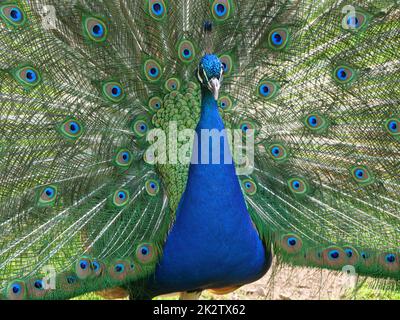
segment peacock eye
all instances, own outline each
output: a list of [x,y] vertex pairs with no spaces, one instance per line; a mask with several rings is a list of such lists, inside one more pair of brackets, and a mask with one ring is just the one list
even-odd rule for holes
[[267,80],[263,80],[258,84],[258,88],[257,92],[258,96],[262,98],[267,100],[272,98],[275,97],[279,90],[279,87],[277,83],[273,81]]
[[115,272],[120,273],[124,272],[125,268],[124,264],[120,263],[118,264],[116,264],[114,268]]
[[128,191],[124,190],[118,190],[114,193],[113,200],[113,204],[117,207],[122,207],[126,205],[128,203],[129,199],[129,195]]
[[158,81],[161,77],[162,76],[161,69],[160,65],[154,60],[150,59],[151,60],[147,60],[144,65],[145,75],[148,81],[154,82]]
[[153,262],[156,256],[156,253],[154,248],[152,244],[146,243],[139,245],[136,250],[136,256],[139,261],[144,264],[145,264]]
[[355,71],[351,68],[347,66],[338,66],[334,71],[334,79],[340,84],[344,84],[351,83],[354,79],[355,81]]
[[83,129],[82,125],[78,120],[74,119],[66,119],[68,120],[64,121],[59,128],[60,133],[66,138],[72,140],[77,140],[83,133]]
[[300,196],[304,196],[305,195],[310,191],[309,188],[308,184],[304,179],[300,178],[290,178],[288,181],[288,186],[291,192],[296,195]]
[[289,237],[291,238],[288,238],[287,243],[289,247],[292,247],[296,245],[297,243],[297,239],[293,237]]
[[400,119],[394,118],[387,120],[385,126],[386,129],[389,133],[390,134],[396,137],[400,135]]
[[271,156],[273,160],[278,161],[282,161],[286,159],[287,159],[287,151],[285,147],[283,145],[279,144],[274,144],[269,147],[270,156]]
[[71,285],[76,283],[77,282],[77,278],[74,276],[68,276],[66,279],[67,283]]
[[178,54],[181,61],[185,63],[189,63],[193,61],[195,57],[195,49],[193,43],[187,40],[183,40],[179,45],[178,50]]
[[161,109],[163,105],[163,102],[161,98],[157,96],[158,97],[154,97],[149,100],[148,105],[150,109],[157,110]]
[[215,20],[219,21],[223,21],[229,18],[231,14],[232,9],[232,5],[231,0],[215,0],[212,5],[212,13]]
[[332,250],[328,252],[328,257],[333,260],[335,260],[339,258],[340,256],[340,254],[338,250]]
[[15,281],[9,285],[7,292],[8,294],[8,299],[13,300],[21,300],[25,298],[26,291],[26,287],[24,282],[20,281]]
[[388,263],[395,263],[396,261],[396,255],[392,254],[387,254],[385,257],[385,261]]
[[39,192],[38,205],[41,207],[46,207],[54,205],[57,195],[57,188],[54,186],[49,186],[42,188]]
[[253,180],[249,179],[246,179],[242,181],[242,187],[246,194],[248,195],[252,195],[256,194],[257,190],[257,186]]
[[308,129],[309,129],[312,131],[320,133],[321,132],[326,130],[328,126],[328,123],[326,119],[322,116],[318,114],[310,114],[305,118],[304,122]]
[[365,260],[369,258],[370,257],[368,253],[366,252],[361,252],[361,257]]
[[270,48],[274,49],[275,50],[281,50],[285,48],[287,46],[289,38],[289,31],[285,28],[276,28],[269,33],[268,43]]
[[371,184],[374,180],[374,179],[367,167],[361,166],[356,166],[352,168],[351,169],[351,173],[354,180],[358,183],[362,185],[366,185]]
[[14,4],[7,4],[0,7],[0,16],[7,22],[11,25],[16,27],[21,26],[26,22],[25,15],[25,14],[22,9],[18,6]]
[[165,86],[166,90],[170,92],[175,91],[176,91],[180,90],[181,84],[180,80],[176,78],[171,78],[166,81]]
[[232,109],[233,105],[232,99],[231,98],[227,96],[224,96],[219,99],[218,104],[222,110],[223,109],[225,111]]
[[219,57],[220,62],[222,67],[223,73],[225,76],[229,76],[231,73],[233,69],[233,58],[228,54],[224,54]]
[[13,287],[11,288],[13,293],[15,294],[19,294],[21,290],[21,286],[19,284],[15,284],[11,286]]
[[166,5],[164,1],[162,0],[148,0],[149,10],[150,16],[156,20],[161,20],[165,18],[166,14]]
[[77,261],[75,269],[76,274],[79,279],[85,279],[89,277],[91,275],[92,271],[91,265],[92,265],[91,261],[87,258],[83,258],[78,261]]
[[298,253],[302,248],[302,243],[301,239],[297,236],[292,234],[288,234],[288,235],[283,236],[281,240],[281,245],[284,250],[289,253]]
[[116,280],[120,281],[124,280],[127,274],[127,262],[124,260],[115,260],[108,268],[108,270],[111,277]]
[[140,138],[145,137],[148,132],[150,128],[150,122],[148,118],[144,115],[139,115],[133,120],[132,125],[132,129],[135,136],[135,137]]
[[151,179],[147,181],[146,181],[145,185],[146,191],[150,196],[155,196],[159,193],[159,189],[160,189],[158,181],[154,180],[155,179]]
[[354,257],[353,256],[353,250],[351,249],[345,249],[345,253],[348,258]]
[[97,18],[93,17],[87,17],[84,21],[84,28],[85,32],[89,39],[95,42],[104,42],[107,38],[108,34],[108,30],[106,24],[101,20]]
[[368,15],[361,12],[358,12],[354,14],[349,14],[346,18],[345,22],[346,22],[347,29],[351,31],[357,31],[364,28],[367,25],[368,21]]
[[244,120],[239,123],[239,127],[243,133],[243,134],[247,134],[250,133],[250,130],[256,131],[256,127],[255,125],[252,121],[248,120]]
[[98,261],[92,261],[91,264],[91,268],[93,271],[95,275],[95,276],[99,276],[102,275],[104,269],[104,265]]
[[118,152],[117,153],[114,162],[115,165],[122,168],[128,168],[131,164],[133,160],[133,159],[131,154],[129,150],[123,149]]
[[34,68],[30,66],[20,68],[13,73],[16,80],[26,87],[29,88],[34,87],[40,83],[41,79],[39,72]]
[[124,98],[124,92],[121,85],[117,82],[108,82],[104,84],[103,85],[102,89],[104,97],[107,99],[112,102],[118,103],[119,102]]
[[95,262],[92,262],[92,267],[95,272],[96,272],[100,269],[100,265],[97,261],[93,261]]
[[38,280],[34,281],[34,287],[38,290],[43,290],[44,288],[44,284],[43,280]]

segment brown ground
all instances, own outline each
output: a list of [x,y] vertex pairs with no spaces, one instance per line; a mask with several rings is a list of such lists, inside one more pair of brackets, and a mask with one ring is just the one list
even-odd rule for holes
[[214,295],[208,292],[202,294],[201,299],[224,299],[241,300],[246,299],[269,300],[328,300],[347,299],[350,288],[354,288],[354,277],[351,277],[344,273],[335,272],[335,273],[325,270],[321,270],[306,268],[297,268],[283,267],[273,275],[272,269],[260,280],[251,284],[244,286],[232,293],[221,296]]

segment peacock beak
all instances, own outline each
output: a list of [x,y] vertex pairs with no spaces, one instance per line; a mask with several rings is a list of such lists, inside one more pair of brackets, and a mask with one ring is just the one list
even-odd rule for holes
[[218,100],[221,84],[220,80],[216,78],[212,78],[208,83],[208,87],[211,92],[213,93],[215,100]]

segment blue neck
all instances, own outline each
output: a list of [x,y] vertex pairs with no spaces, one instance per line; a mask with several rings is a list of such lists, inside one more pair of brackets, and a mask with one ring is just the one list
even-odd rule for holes
[[[224,287],[244,284],[255,280],[262,276],[268,267],[266,256],[263,245],[251,221],[235,170],[234,164],[220,164],[191,164],[186,188],[177,211],[176,220],[165,245],[162,259],[157,269],[152,290],[153,295],[162,293]],[[219,114],[217,103],[209,91],[204,88],[202,98],[202,108],[201,117],[196,130],[200,141],[201,129],[224,129],[224,124]],[[221,139],[220,148],[212,151],[221,153],[221,162],[225,151],[225,140]],[[211,138],[209,150],[213,148]],[[209,154],[209,163],[213,155]],[[198,147],[201,148],[201,140]]]

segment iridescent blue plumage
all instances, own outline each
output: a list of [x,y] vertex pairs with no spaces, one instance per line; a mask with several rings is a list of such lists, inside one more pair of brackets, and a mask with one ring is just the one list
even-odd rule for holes
[[[226,140],[225,127],[218,110],[218,105],[206,83],[202,83],[202,106],[201,117],[196,129],[197,135],[201,138],[201,131],[216,129],[224,135],[219,146],[209,137],[209,149],[202,150],[202,144],[206,142],[200,139],[195,149],[189,171],[188,181],[177,211],[176,221],[167,239],[163,252],[163,256],[155,274],[155,279],[152,285],[151,295],[169,292],[235,286],[254,281],[263,275],[269,267],[270,259],[270,253],[265,250],[262,242],[250,218],[235,170],[234,164],[228,162],[232,157],[230,153],[226,154],[225,144]],[[210,80],[219,77],[222,65],[216,55],[207,55],[200,61],[200,68],[204,70]],[[213,157],[215,153],[221,158],[219,163],[213,163]],[[207,157],[202,156],[203,152],[207,152]]]

